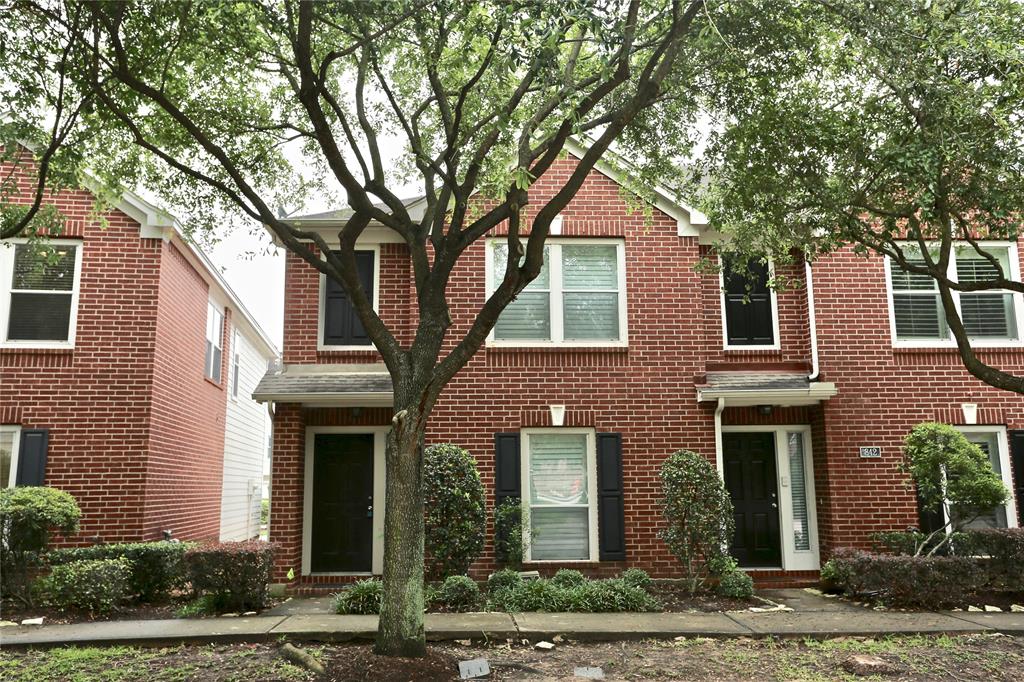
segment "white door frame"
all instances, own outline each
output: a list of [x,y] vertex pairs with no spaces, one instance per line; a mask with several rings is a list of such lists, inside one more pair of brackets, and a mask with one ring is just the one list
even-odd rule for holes
[[[385,477],[386,473],[385,458],[386,436],[391,427],[385,426],[311,426],[306,428],[304,474],[302,550],[301,575],[322,575],[335,576],[358,575],[381,575],[383,571],[383,549],[385,502]],[[374,463],[372,543],[371,572],[311,572],[311,545],[314,448],[316,434],[337,434],[370,435],[374,437]]]
[[[816,513],[816,502],[811,436],[811,427],[807,425],[742,425],[721,427],[722,432],[773,433],[775,440],[776,471],[779,506],[778,510],[782,564],[781,569],[791,571],[820,569],[820,559]],[[801,433],[803,440],[805,491],[807,497],[809,544],[809,550],[796,550],[793,527],[792,494],[787,437],[788,433]],[[719,474],[724,478],[723,462],[718,462]],[[774,570],[770,567],[758,567],[744,570]]]

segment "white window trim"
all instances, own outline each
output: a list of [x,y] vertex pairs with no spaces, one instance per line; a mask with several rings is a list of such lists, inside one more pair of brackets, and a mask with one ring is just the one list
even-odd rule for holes
[[[350,427],[306,427],[304,479],[301,576],[323,576],[382,575],[384,554],[385,484],[386,478],[385,454],[386,438],[391,427],[383,426],[354,426]],[[374,435],[374,466],[373,507],[371,572],[311,572],[311,549],[314,455],[315,438],[316,434],[357,434]]]
[[[622,238],[564,238],[548,237],[544,243],[551,248],[549,265],[550,291],[559,291],[559,296],[550,296],[551,334],[552,340],[498,340],[492,327],[485,345],[497,348],[615,348],[628,346],[628,319],[627,304],[625,242]],[[617,252],[619,328],[619,340],[564,340],[562,305],[562,275],[560,247],[566,245],[616,245]],[[487,242],[485,253],[485,295],[483,301],[487,301],[494,291],[493,282],[494,278],[493,253],[495,245],[508,243],[503,239],[492,239]]]
[[[522,526],[523,540],[526,545],[524,562],[542,564],[586,563],[599,561],[599,545],[597,495],[596,430],[592,428],[572,428],[557,427],[553,428],[527,428],[521,430],[521,484],[523,491],[521,502],[523,506],[523,521]],[[549,435],[552,434],[562,435],[569,434],[585,434],[587,441],[586,447],[587,469],[589,538],[589,558],[574,560],[567,559],[535,560],[532,556],[533,547],[530,538],[530,523],[529,518],[531,505],[529,497],[530,439],[532,435]]]
[[[956,348],[957,344],[950,331],[947,339],[898,339],[896,327],[893,281],[892,277],[893,265],[889,256],[884,256],[884,262],[891,342],[894,348]],[[991,293],[1010,293],[1013,297],[1018,339],[970,339],[970,343],[973,348],[1024,348],[1024,294],[1003,290],[992,289]],[[1006,241],[983,240],[978,242],[980,248],[1008,248],[1009,279],[1020,281],[1020,265],[1016,242]],[[956,249],[961,246],[970,246],[966,241],[954,241],[952,252],[952,257],[948,265],[947,276],[951,281],[956,281]],[[952,290],[955,308],[961,315],[960,292]],[[903,244],[900,246],[917,246],[913,244]]]
[[238,348],[240,335],[237,328],[233,328],[231,338],[231,354],[228,379],[229,387],[229,399],[237,403],[240,392],[241,374],[239,365],[241,358]]
[[[1015,501],[1007,428],[1003,425],[954,425],[956,429],[965,435],[974,434],[995,434],[997,443],[1000,468],[1000,475],[1003,483],[1010,492],[1009,499],[1004,506],[1007,522],[1007,528],[1018,528],[1016,499]],[[947,531],[952,530],[949,526],[950,519],[949,512],[949,504],[944,501],[942,506],[943,518]]]
[[9,482],[8,487],[15,487],[18,469],[20,442],[21,427],[18,425],[0,425],[0,433],[13,433],[13,443],[9,476]]
[[81,276],[84,246],[84,241],[79,239],[49,239],[45,243],[55,246],[77,246],[74,276],[74,284],[71,293],[71,307],[69,321],[68,339],[64,341],[27,340],[6,340],[8,332],[15,245],[27,243],[29,240],[22,238],[6,240],[4,245],[0,245],[0,348],[45,349],[73,349],[75,345],[78,313],[81,289]]
[[[223,347],[226,323],[226,308],[213,300],[209,298],[207,312],[207,326],[209,323],[209,318],[212,309],[220,314],[220,332],[215,347],[221,351],[221,359],[219,368],[216,376],[211,376],[207,373],[207,369],[205,359],[205,344],[211,341],[204,331],[204,344],[203,348],[204,366],[204,373],[203,375],[205,379],[218,385],[222,385],[223,365],[225,360]],[[228,378],[230,381],[230,374]]]
[[[723,349],[740,351],[745,350],[753,351],[764,350],[781,350],[777,294],[774,288],[769,286],[770,302],[772,317],[774,344],[745,345],[741,344],[730,344],[729,340],[726,316],[726,295],[724,281],[724,264],[720,254],[718,260],[720,268],[719,277],[721,321]],[[775,278],[774,262],[769,258],[768,263],[768,271],[769,281]]]
[[[324,308],[326,285],[326,275],[322,273],[319,276],[317,346],[317,351],[375,351],[376,347],[372,343],[364,345],[332,345],[323,343],[324,333]],[[380,267],[381,255],[379,242],[372,244],[357,244],[355,251],[373,251],[373,286],[372,309],[379,314],[380,289]]]
[[[820,570],[820,558],[817,519],[816,514],[817,503],[815,489],[811,429],[809,425],[744,425],[740,426],[722,426],[722,433],[739,432],[773,433],[775,438],[776,473],[779,505],[778,509],[782,553],[782,567],[763,567],[744,569],[752,572],[760,570],[785,570],[789,571]],[[789,459],[787,437],[788,433],[801,433],[803,438],[805,493],[807,497],[809,536],[809,550],[796,550],[792,519],[792,489],[789,478]],[[723,462],[718,462],[717,467],[724,481]]]

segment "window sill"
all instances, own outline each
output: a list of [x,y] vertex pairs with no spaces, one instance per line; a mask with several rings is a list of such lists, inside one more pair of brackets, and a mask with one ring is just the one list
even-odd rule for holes
[[377,352],[377,348],[372,345],[368,345],[364,346],[317,346],[317,353],[353,352],[362,352],[364,353]]
[[[957,345],[935,344],[900,344],[891,346],[894,353],[945,353],[953,355],[960,353]],[[972,343],[972,349],[977,352],[1024,352],[1024,343],[1018,342],[1006,342],[1008,343],[984,344]]]
[[25,353],[55,355],[73,354],[75,349],[74,345],[38,345],[2,344],[0,347],[0,354],[16,354]]
[[204,376],[204,381],[216,387],[221,390],[225,390],[222,384],[217,382],[213,380],[208,377]]
[[584,345],[562,344],[538,345],[497,345],[489,344],[485,346],[487,352],[502,353],[555,353],[569,351],[580,353],[628,353],[629,345]]

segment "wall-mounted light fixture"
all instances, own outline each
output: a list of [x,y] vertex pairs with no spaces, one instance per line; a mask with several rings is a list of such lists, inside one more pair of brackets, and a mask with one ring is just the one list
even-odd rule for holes
[[350,416],[352,420],[357,420],[361,416],[362,412],[362,408],[357,406],[350,408]]
[[770,416],[773,412],[773,405],[759,405],[757,408],[759,414],[765,416]]

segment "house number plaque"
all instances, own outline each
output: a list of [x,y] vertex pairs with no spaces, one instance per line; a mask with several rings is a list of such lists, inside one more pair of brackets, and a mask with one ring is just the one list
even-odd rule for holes
[[880,446],[859,446],[859,456],[862,458],[881,458],[882,450]]

